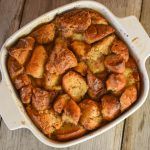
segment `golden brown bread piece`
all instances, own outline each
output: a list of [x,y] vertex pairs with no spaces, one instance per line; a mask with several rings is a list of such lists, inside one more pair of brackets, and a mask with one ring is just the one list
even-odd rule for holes
[[91,23],[91,19],[90,15],[88,11],[84,10],[76,9],[78,10],[73,10],[65,13],[62,15],[58,15],[60,16],[56,17],[56,20],[55,21],[57,26],[59,30],[61,30],[64,37],[70,37],[73,33],[74,32],[82,32],[86,30],[89,26]]
[[49,58],[49,60],[47,64],[46,65],[46,69],[49,73],[53,73],[62,74],[67,70],[70,68],[72,68],[76,66],[77,66],[77,60],[74,54],[67,48],[67,44],[65,40],[60,38],[58,38],[57,40],[56,38],[55,46]]
[[103,55],[98,58],[97,59],[97,60],[88,59],[86,62],[89,68],[92,72],[92,73],[96,74],[94,73],[100,73],[104,71],[105,70],[104,61],[105,57]]
[[81,115],[80,107],[77,105],[75,101],[70,99],[67,103],[64,108],[64,112],[62,116],[62,118],[63,122],[70,123],[77,125]]
[[43,133],[47,135],[51,135],[55,130],[60,128],[62,124],[62,121],[60,116],[56,113],[55,113],[53,109],[48,110],[41,112],[36,111],[35,109],[30,106],[28,106],[27,105],[26,110],[31,119],[40,130],[42,130]]
[[98,103],[90,99],[86,99],[82,101],[79,105],[79,106],[81,110],[81,114],[80,121],[78,121],[82,124],[80,125],[83,125],[85,129],[90,130],[91,130],[95,129],[99,127],[102,121],[102,118],[100,110]]
[[111,48],[111,51],[116,54],[121,56],[125,61],[126,62],[127,62],[129,58],[129,54],[127,45],[122,41],[118,39],[114,41]]
[[74,53],[75,53],[78,58],[83,59],[84,59],[88,51],[90,50],[91,46],[90,45],[85,43],[86,42],[80,41],[73,41],[71,44],[72,49]]
[[86,133],[87,133],[87,130],[82,127],[82,126],[70,124],[64,124],[60,129],[56,130],[56,132],[54,133],[57,140],[62,141],[67,141],[72,139],[76,139],[76,138],[80,137]]
[[64,75],[62,80],[62,84],[65,91],[65,92],[71,96],[71,98],[77,102],[79,102],[84,96],[87,91],[88,88],[86,83],[83,77],[77,73],[73,71],[70,71]]
[[31,80],[29,76],[25,74],[22,74],[18,76],[14,81],[14,82],[16,89],[20,89],[25,86],[31,84]]
[[91,23],[94,24],[102,24],[107,25],[108,23],[106,19],[101,16],[98,12],[91,10],[90,9],[89,13],[91,17]]
[[120,55],[110,54],[112,55],[108,55],[105,59],[104,62],[105,66],[108,70],[113,72],[116,73],[123,73],[125,70],[125,62],[121,56]]
[[122,74],[111,74],[108,78],[106,82],[106,84],[107,90],[111,90],[112,91],[117,92],[123,89],[126,85],[126,79],[124,75]]
[[122,113],[124,111],[132,105],[137,99],[137,90],[135,86],[133,85],[128,87],[127,87],[123,93],[122,94],[120,98],[121,108]]
[[23,64],[27,61],[28,58],[31,51],[32,49],[33,51],[35,41],[34,38],[28,36],[28,37],[23,38],[19,39],[19,40],[16,45],[8,50],[9,54],[18,61],[18,63],[22,65]]
[[40,27],[31,33],[31,36],[33,36],[39,44],[46,44],[52,41],[53,41],[55,34],[55,24],[53,23],[49,23],[51,24],[47,24]]
[[89,94],[91,98],[96,99],[97,99],[101,96],[106,93],[106,89],[104,84],[103,81],[98,78],[93,74],[89,71],[88,70],[87,78],[87,82],[89,87],[88,91],[88,95]]
[[118,98],[112,95],[104,95],[101,101],[102,101],[102,105],[101,103],[102,109],[102,115],[104,119],[110,121],[117,117],[120,113],[120,104],[118,99],[116,99]]
[[111,34],[115,32],[115,29],[109,25],[97,24],[94,25],[93,23],[91,26],[90,25],[86,31],[85,30],[84,37],[85,41],[89,44],[93,43],[102,39]]
[[80,73],[82,76],[86,76],[88,68],[85,62],[81,61],[83,62],[79,62],[77,66],[73,68],[76,72]]
[[22,103],[27,104],[29,104],[31,102],[32,92],[32,86],[30,85],[29,85],[22,87],[20,90],[20,95]]
[[40,46],[36,46],[33,52],[30,60],[26,67],[26,73],[34,77],[35,78],[42,78],[43,76],[44,70],[44,66],[48,56],[47,55],[46,51],[42,45],[38,45]]
[[24,67],[17,62],[16,59],[12,58],[14,57],[9,56],[8,59],[7,64],[7,68],[10,76],[13,81],[18,75],[19,75],[23,73],[24,69]]
[[53,73],[53,74],[48,72],[47,70],[44,75],[44,88],[48,90],[61,90],[60,82],[61,76],[57,74]]
[[60,94],[54,102],[53,106],[54,110],[58,113],[62,113],[62,112],[64,109],[67,103],[70,99],[70,96],[67,94],[62,94],[61,96]]
[[39,88],[34,88],[33,90],[32,101],[32,105],[34,108],[35,109],[38,111],[42,111],[50,108],[50,104],[52,101],[50,98],[50,93],[46,91]]
[[110,45],[111,47],[113,40],[114,42],[115,36],[116,35],[111,35],[105,38],[101,41],[100,41],[93,45],[89,52],[88,52],[86,57],[88,58],[86,59],[96,60],[102,56],[100,55],[108,55],[108,54],[110,50]]
[[126,63],[125,65],[126,67],[124,73],[125,76],[127,81],[127,86],[134,85],[132,84],[137,84],[137,88],[139,89],[140,87],[138,85],[140,81],[140,77],[138,69],[136,63],[134,59],[130,57]]

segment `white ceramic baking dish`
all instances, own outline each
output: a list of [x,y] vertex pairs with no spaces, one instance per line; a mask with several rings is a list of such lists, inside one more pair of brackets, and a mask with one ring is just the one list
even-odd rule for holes
[[[133,16],[123,18],[119,18],[113,15],[106,7],[99,3],[92,1],[78,1],[73,3],[60,7],[45,14],[34,20],[26,25],[15,33],[9,38],[5,42],[1,49],[0,62],[0,67],[2,74],[2,80],[0,83],[0,114],[6,124],[10,130],[14,130],[20,128],[26,128],[30,130],[39,140],[45,144],[50,146],[59,148],[68,147],[88,140],[98,135],[99,135],[113,127],[122,121],[137,110],[145,101],[148,94],[149,88],[149,81],[147,73],[145,66],[145,62],[150,54],[150,39],[138,20]],[[130,109],[113,121],[102,127],[80,138],[71,141],[65,142],[59,142],[49,139],[42,134],[36,127],[32,122],[27,115],[21,102],[15,91],[14,87],[11,83],[7,70],[6,65],[7,52],[6,48],[13,44],[18,38],[23,36],[27,34],[37,26],[40,24],[51,21],[56,15],[74,8],[90,8],[95,10],[101,13],[112,25],[116,29],[118,34],[127,44],[130,49],[131,54],[133,55],[136,60],[139,67],[141,73],[142,83],[142,87],[139,99]]]

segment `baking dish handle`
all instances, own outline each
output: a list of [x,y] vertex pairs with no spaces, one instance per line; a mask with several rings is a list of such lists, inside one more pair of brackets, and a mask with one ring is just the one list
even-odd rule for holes
[[0,82],[0,114],[3,120],[7,126],[10,130],[14,130],[16,129],[25,127],[25,122],[22,115],[21,114],[18,107],[19,104],[15,103],[12,98],[11,94],[11,90],[10,92],[8,92],[9,88],[7,88],[7,87],[3,80],[4,80],[3,78]]
[[121,18],[117,18],[122,25],[128,33],[130,35],[128,35],[130,39],[131,40],[133,45],[137,48],[138,52],[138,54],[139,54],[142,61],[145,62],[146,60],[150,55],[150,39],[148,35],[137,18],[134,16],[128,16],[130,17]]

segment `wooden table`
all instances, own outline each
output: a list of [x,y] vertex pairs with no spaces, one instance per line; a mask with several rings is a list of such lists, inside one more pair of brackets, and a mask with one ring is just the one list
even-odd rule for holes
[[[67,149],[70,150],[101,150],[99,149],[108,150],[150,150],[150,93],[147,100],[143,106],[135,113],[123,122],[118,125],[107,132],[87,142],[82,143]],[[21,27],[35,18],[46,12],[65,4],[72,2],[71,0],[0,0],[0,47],[7,38]],[[34,137],[31,132],[26,129],[21,129],[14,131],[9,131],[1,118],[0,119],[0,150],[35,150],[33,149],[40,150],[50,150],[54,149],[43,144]],[[96,0],[106,5],[116,16],[122,17],[131,15],[135,15],[141,22],[150,36],[150,5],[149,0]],[[146,63],[147,69],[150,76],[150,58]]]

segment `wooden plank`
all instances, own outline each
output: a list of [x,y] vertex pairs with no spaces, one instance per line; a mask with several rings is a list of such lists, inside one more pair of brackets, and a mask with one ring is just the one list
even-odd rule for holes
[[[0,133],[0,144],[3,150],[7,149],[8,150],[14,148],[12,149],[24,150],[29,149],[27,150],[36,149],[43,149],[41,150],[54,149],[49,147],[48,147],[43,144],[36,139],[29,131],[25,129],[21,129],[14,131],[9,131],[3,122],[2,123]],[[78,150],[84,149],[88,150],[93,149],[93,150],[102,149],[100,148],[107,150],[119,150],[121,145],[122,133],[124,123],[122,121],[122,123],[105,133],[87,142],[68,148],[68,150],[75,150],[80,149]],[[41,1],[43,0],[27,0],[25,4],[21,26],[22,26],[31,20],[37,17],[41,14],[64,4],[71,2],[70,0],[50,0],[52,1],[47,0]],[[96,0],[100,2],[101,2],[107,6],[114,13],[118,16],[122,17],[127,15],[131,15],[132,14],[137,16],[138,17],[140,16],[140,12],[141,0],[106,0],[108,1],[102,0]]]
[[[150,92],[145,103],[144,104],[137,112],[127,119],[125,126],[125,130],[123,140],[122,150],[150,150],[150,123],[149,125],[150,119],[150,107],[149,109],[150,103]],[[143,0],[141,15],[140,20],[144,27],[147,32],[150,36],[150,25],[149,27],[150,15],[149,11],[150,9],[150,5],[149,0]],[[149,58],[146,63],[146,66],[148,73],[150,79],[150,58]]]
[[[0,3],[0,22],[1,20],[0,27],[0,48],[8,36],[15,32],[18,29],[20,22],[22,14],[23,4],[24,6],[24,0],[15,0],[12,2],[8,0],[1,0]],[[1,80],[1,74],[0,76],[0,82]],[[1,124],[1,120],[0,118],[0,122]]]

